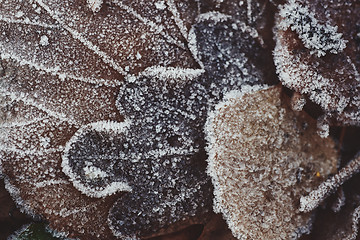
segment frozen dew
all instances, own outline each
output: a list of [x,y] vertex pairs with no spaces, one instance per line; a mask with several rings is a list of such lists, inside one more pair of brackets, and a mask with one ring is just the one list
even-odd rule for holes
[[101,8],[103,3],[103,0],[87,0],[88,7],[95,13],[100,11]]
[[83,168],[84,174],[88,179],[93,180],[101,178],[103,179],[107,177],[108,175],[108,174],[100,169],[101,168],[96,167],[89,165],[91,166],[86,166]]
[[298,205],[301,195],[308,193],[319,185],[322,179],[336,170],[337,159],[333,141],[329,138],[323,139],[315,134],[316,122],[303,112],[294,112],[287,103],[289,100],[282,102],[281,87],[262,87],[258,86],[230,92],[225,96],[225,100],[216,105],[215,111],[210,112],[206,126],[209,160],[208,173],[211,177],[215,190],[214,211],[222,213],[234,235],[239,239],[297,239],[301,235],[310,231],[312,218],[312,213],[302,214],[298,209]]
[[155,2],[155,7],[160,10],[164,10],[166,7],[165,1],[157,1],[159,2]]
[[44,36],[41,36],[39,43],[39,44],[43,46],[47,46],[49,44],[49,40],[47,36],[46,35],[42,35]]

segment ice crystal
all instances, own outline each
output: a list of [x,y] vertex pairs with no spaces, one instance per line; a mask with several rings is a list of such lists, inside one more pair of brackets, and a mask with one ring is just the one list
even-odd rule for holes
[[94,12],[99,12],[103,3],[103,0],[87,0],[88,7]]
[[301,111],[305,105],[306,104],[306,100],[304,96],[296,92],[295,92],[291,99],[291,106],[292,110],[297,111]]
[[212,178],[215,190],[214,211],[222,213],[234,235],[239,239],[295,239],[304,233],[308,233],[311,226],[311,214],[301,214],[298,209],[298,202],[302,194],[309,192],[317,186],[322,178],[316,175],[325,176],[335,171],[337,161],[333,143],[331,139],[323,139],[315,134],[316,124],[312,119],[302,112],[293,112],[289,106],[281,102],[281,87],[253,87],[237,91],[233,91],[225,96],[225,100],[217,105],[215,111],[210,114],[206,127],[208,142],[209,161],[208,173]]
[[72,237],[106,239],[148,237],[180,222],[203,222],[211,206],[212,196],[211,182],[205,172],[206,163],[205,144],[203,128],[209,109],[220,100],[225,92],[264,81],[266,75],[274,70],[265,63],[271,62],[269,51],[264,50],[255,30],[244,22],[214,11],[198,15],[191,1],[47,1],[37,0],[29,2],[25,1],[6,0],[0,2],[0,53],[5,68],[0,85],[1,102],[0,145],[1,166],[10,192],[24,209],[49,221],[51,227]]
[[309,96],[310,100],[320,105],[325,112],[325,121],[333,125],[360,125],[360,89],[359,60],[360,52],[357,35],[360,24],[359,16],[360,8],[353,0],[345,4],[339,0],[325,2],[321,1],[297,1],[291,0],[282,7],[276,21],[275,33],[276,45],[274,52],[274,59],[279,77],[284,85],[302,94]]

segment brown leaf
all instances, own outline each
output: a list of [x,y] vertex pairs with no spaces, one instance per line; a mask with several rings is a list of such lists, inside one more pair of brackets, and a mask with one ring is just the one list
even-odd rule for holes
[[360,125],[360,102],[359,98],[360,86],[360,78],[359,69],[360,63],[359,33],[360,23],[359,19],[360,11],[359,1],[353,0],[344,2],[339,0],[331,2],[315,1],[290,1],[280,8],[280,12],[277,19],[275,28],[276,46],[274,53],[274,59],[279,77],[284,85],[296,91],[309,96],[310,100],[321,106],[325,113],[325,120],[332,125]]
[[231,16],[215,12],[201,13],[199,1],[100,1],[47,1],[37,0],[30,2],[14,0],[6,0],[0,2],[0,52],[4,69],[0,87],[1,104],[0,143],[1,162],[5,178],[13,196],[27,211],[49,221],[51,227],[69,236],[87,239],[100,239],[149,237],[175,231],[192,224],[204,224],[211,210],[212,188],[209,178],[205,173],[206,163],[205,144],[203,128],[209,109],[228,91],[263,82],[266,75],[274,73],[269,50],[264,50],[256,29]]

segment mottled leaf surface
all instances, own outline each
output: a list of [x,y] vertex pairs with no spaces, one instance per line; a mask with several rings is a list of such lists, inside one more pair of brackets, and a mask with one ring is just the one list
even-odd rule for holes
[[206,164],[205,143],[203,129],[208,111],[228,91],[263,82],[268,72],[274,70],[257,61],[263,56],[269,56],[268,50],[264,50],[255,30],[245,22],[217,12],[201,13],[199,1],[37,1],[1,1],[0,6],[0,50],[3,71],[0,86],[1,102],[0,145],[1,167],[10,193],[26,211],[49,221],[51,227],[69,236],[87,239],[102,239],[147,237],[173,230],[172,226],[182,224],[203,223],[211,210],[212,192],[211,183],[205,172]]
[[258,86],[238,91],[233,91],[225,96],[225,100],[217,105],[215,111],[210,115],[206,127],[207,132],[209,160],[208,173],[211,177],[214,185],[214,211],[223,214],[234,236],[240,239],[296,239],[305,233],[310,233],[312,218],[312,213],[303,214],[298,209],[301,194],[310,192],[328,175],[336,171],[337,159],[333,141],[329,138],[323,139],[316,135],[316,122],[303,112],[293,112],[287,104],[286,97],[282,104],[281,87],[264,87]]
[[277,20],[275,29],[276,45],[274,52],[274,59],[279,77],[284,85],[296,91],[309,96],[310,100],[321,106],[325,113],[325,120],[331,124],[340,125],[360,125],[360,76],[359,72],[360,60],[359,37],[360,22],[359,18],[360,12],[360,5],[358,1],[326,1],[290,1],[281,7]]

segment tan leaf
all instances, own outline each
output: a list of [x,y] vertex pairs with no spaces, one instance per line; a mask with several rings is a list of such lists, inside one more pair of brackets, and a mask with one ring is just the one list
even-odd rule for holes
[[217,105],[216,110],[211,114],[207,124],[209,163],[208,172],[211,177],[215,188],[214,192],[215,196],[214,207],[215,212],[222,213],[234,235],[239,239],[282,239],[297,238],[303,234],[308,233],[311,226],[311,213],[305,214],[298,211],[300,195],[311,191],[325,178],[336,170],[337,158],[333,142],[330,138],[322,139],[316,133],[316,123],[303,112],[292,112],[288,99],[281,100],[281,87],[254,87],[243,91],[234,91],[225,96],[225,100]]

